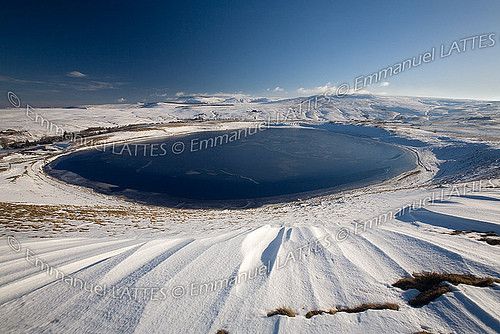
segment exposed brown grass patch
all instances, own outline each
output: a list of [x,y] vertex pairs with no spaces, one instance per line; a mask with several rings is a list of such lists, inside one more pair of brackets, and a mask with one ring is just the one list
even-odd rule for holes
[[334,309],[332,309],[327,311],[323,310],[312,310],[307,312],[305,316],[308,320],[309,319],[317,315],[320,315],[325,313],[330,314],[332,315],[336,313],[336,310]]
[[337,312],[356,313],[365,312],[363,311],[372,310],[399,310],[399,305],[394,303],[365,303],[358,306],[351,308],[346,307],[342,308],[337,308]]
[[500,239],[488,237],[483,237],[478,240],[481,241],[488,243],[490,245],[500,245]]
[[409,301],[409,305],[413,307],[421,307],[428,304],[442,295],[448,292],[450,292],[453,290],[448,286],[438,286],[429,290],[422,292]]
[[290,317],[294,317],[297,316],[297,312],[290,308],[286,307],[281,307],[267,313],[268,318],[269,317],[277,315],[281,315]]
[[472,230],[465,231],[461,230],[455,230],[451,232],[448,232],[448,234],[453,235],[469,235],[474,233],[479,235],[480,238],[476,240],[488,243],[490,245],[500,245],[500,237],[496,232],[492,231],[487,232],[483,232]]
[[364,312],[368,310],[399,310],[399,305],[394,303],[365,303],[358,306],[352,307],[338,307],[334,309],[326,310],[313,310],[306,313],[305,317],[309,319],[314,316],[324,314],[328,314],[332,315],[340,312],[351,313],[357,313]]
[[481,287],[491,286],[495,282],[500,282],[499,279],[488,277],[477,277],[473,275],[426,272],[421,273],[414,273],[412,277],[402,278],[392,285],[404,290],[413,289],[417,289],[421,293],[409,301],[409,304],[414,307],[420,307],[426,305],[440,296],[451,291],[450,287],[442,284],[444,282],[448,282],[454,285],[463,284]]
[[221,329],[217,331],[216,334],[229,334],[229,333],[228,331],[224,329]]
[[[72,232],[79,230],[85,231],[98,229],[112,234],[119,233],[124,228],[128,229],[132,226],[137,229],[142,229],[146,231],[164,231],[171,222],[178,223],[184,222],[191,215],[196,215],[196,213],[179,212],[175,215],[176,210],[167,208],[152,208],[147,206],[131,208],[127,206],[114,206],[98,205],[88,206],[66,205],[41,205],[17,203],[0,202],[0,224],[5,231],[5,236],[9,232],[19,232],[28,233],[37,232],[56,233]],[[161,217],[169,217],[168,220]],[[0,236],[4,234],[0,231]],[[79,226],[85,224],[88,226]]]

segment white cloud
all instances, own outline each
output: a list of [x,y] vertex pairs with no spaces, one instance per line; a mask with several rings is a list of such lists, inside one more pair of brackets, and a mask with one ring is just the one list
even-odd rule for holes
[[345,83],[339,86],[334,85],[329,82],[324,85],[315,87],[308,88],[300,87],[297,91],[298,95],[303,97],[306,96],[320,95],[341,96],[355,94],[373,94],[368,90],[364,89],[356,90],[356,91]]
[[386,81],[384,81],[380,83],[381,88],[382,87],[386,87],[390,85],[390,83]]
[[87,75],[82,73],[78,71],[71,71],[66,74],[66,76],[73,78],[82,78],[87,77]]
[[126,102],[126,99],[122,97],[117,100],[120,104],[121,103]]
[[175,97],[181,97],[185,95],[185,93],[181,91],[179,93],[178,91],[175,95],[177,96]]
[[270,88],[267,89],[267,91],[271,91],[279,93],[285,92],[285,89],[279,86],[276,86],[276,87],[272,89]]
[[324,86],[320,86],[309,88],[300,87],[297,91],[299,94],[304,95],[311,95],[330,94],[334,94],[336,91],[337,87],[328,82]]

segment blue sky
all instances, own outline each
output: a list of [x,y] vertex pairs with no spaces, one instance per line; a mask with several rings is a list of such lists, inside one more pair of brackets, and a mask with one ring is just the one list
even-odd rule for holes
[[374,72],[443,44],[447,47],[455,40],[484,33],[496,32],[494,47],[470,50],[415,68],[368,87],[368,91],[377,94],[435,96],[465,98],[500,99],[500,1],[454,1],[450,0],[398,1],[280,1],[197,1],[184,0],[180,1],[21,1],[4,3],[0,12],[0,89],[4,97],[0,103],[7,104],[7,91],[13,91],[27,103],[35,105],[58,105],[149,101],[166,99],[180,93],[241,93],[259,96],[288,96],[306,95],[345,82],[352,84],[355,77]]

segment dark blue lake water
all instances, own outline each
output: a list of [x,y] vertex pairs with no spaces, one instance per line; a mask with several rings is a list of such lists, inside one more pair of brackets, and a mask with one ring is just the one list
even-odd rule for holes
[[45,169],[51,174],[72,183],[88,186],[103,192],[124,195],[135,200],[171,206],[206,207],[234,207],[259,205],[268,202],[301,198],[320,192],[358,187],[386,180],[414,168],[416,164],[415,155],[411,152],[388,143],[326,129],[284,128],[253,128],[248,130],[198,133],[182,137],[159,139],[154,141],[123,144],[78,152],[56,159]]

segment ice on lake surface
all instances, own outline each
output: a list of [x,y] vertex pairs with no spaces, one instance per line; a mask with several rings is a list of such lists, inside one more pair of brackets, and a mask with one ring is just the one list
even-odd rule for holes
[[[163,198],[188,200],[194,202],[273,198],[330,189],[342,189],[362,186],[394,177],[415,167],[415,154],[398,146],[355,135],[349,135],[331,130],[307,128],[256,128],[243,131],[206,132],[146,142],[123,144],[74,153],[53,162],[50,167],[53,173],[66,173],[65,181],[80,183],[83,178],[87,185],[98,187],[105,183],[114,193],[126,191],[124,195],[142,193],[160,194]],[[73,181],[67,175],[78,175]]]

